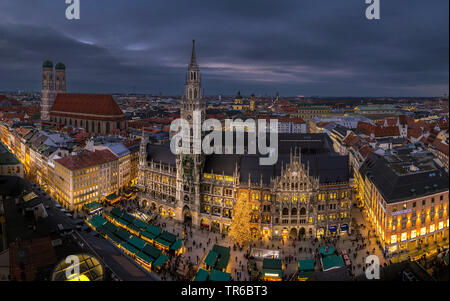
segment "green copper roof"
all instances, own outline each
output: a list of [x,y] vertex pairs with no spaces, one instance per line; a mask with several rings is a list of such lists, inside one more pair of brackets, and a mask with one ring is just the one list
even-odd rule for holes
[[194,281],[207,281],[208,277],[208,271],[207,271],[203,269],[199,269],[196,276],[195,277]]
[[65,66],[63,63],[60,62],[56,64],[55,67],[56,70],[65,70],[66,67]]
[[43,68],[53,68],[53,63],[51,61],[47,60],[43,63]]

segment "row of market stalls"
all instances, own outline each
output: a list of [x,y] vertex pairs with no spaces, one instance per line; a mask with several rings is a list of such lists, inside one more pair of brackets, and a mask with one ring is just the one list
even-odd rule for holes
[[230,247],[225,247],[215,244],[211,250],[208,253],[204,260],[204,266],[198,270],[197,274],[194,279],[194,281],[230,281],[231,277],[231,273],[226,273],[230,258]]
[[96,201],[90,203],[84,204],[82,208],[84,212],[85,212],[89,215],[95,215],[102,214],[103,210],[103,205]]
[[[152,225],[147,224],[142,221],[134,218],[132,220],[129,215],[117,209],[114,214],[108,214],[106,218],[100,215],[95,215],[86,222],[103,237],[114,243],[117,247],[121,249],[143,267],[148,270],[160,270],[166,263],[170,255],[177,255],[181,253],[182,249],[182,239],[176,239],[175,235]],[[124,222],[128,225],[117,222],[119,218]],[[151,239],[145,238],[143,237],[150,237]],[[133,232],[129,231],[133,228]]]
[[182,250],[182,239],[177,239],[176,235],[151,224],[145,222],[117,208],[113,208],[110,212],[104,214],[105,218],[112,223],[128,231],[132,234],[142,239],[147,243],[154,245],[159,249],[167,253],[175,256],[181,254]]
[[122,191],[122,196],[117,194],[116,192],[110,193],[111,194],[105,196],[104,198],[104,202],[108,203],[109,205],[113,205],[119,202],[124,199],[128,200],[132,200],[136,197],[139,190],[137,187],[133,186],[129,188],[125,188],[123,192]]

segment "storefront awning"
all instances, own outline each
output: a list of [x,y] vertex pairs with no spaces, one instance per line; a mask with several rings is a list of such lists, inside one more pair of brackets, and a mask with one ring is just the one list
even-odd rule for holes
[[341,227],[341,231],[348,231],[348,225],[344,224],[346,225],[342,225]]

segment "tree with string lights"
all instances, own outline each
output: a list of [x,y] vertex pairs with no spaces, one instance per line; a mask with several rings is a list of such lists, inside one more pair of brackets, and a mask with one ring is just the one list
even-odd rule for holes
[[251,239],[250,221],[251,217],[251,211],[250,204],[246,195],[242,193],[238,198],[234,206],[233,211],[232,221],[231,228],[229,232],[229,236],[236,242],[241,246],[250,241]]

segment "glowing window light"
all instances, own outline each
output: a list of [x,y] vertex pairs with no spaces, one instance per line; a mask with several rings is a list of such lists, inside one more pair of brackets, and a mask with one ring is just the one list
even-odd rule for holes
[[403,241],[407,240],[407,233],[405,232],[404,231],[401,235],[401,241]]
[[430,233],[433,233],[435,230],[435,225],[433,224],[431,225],[430,226]]
[[412,230],[411,233],[411,239],[412,239],[416,238],[417,234],[417,231],[416,230]]
[[397,243],[397,235],[391,235],[391,243],[393,244]]
[[420,231],[420,234],[421,236],[426,235],[426,227],[422,227]]

